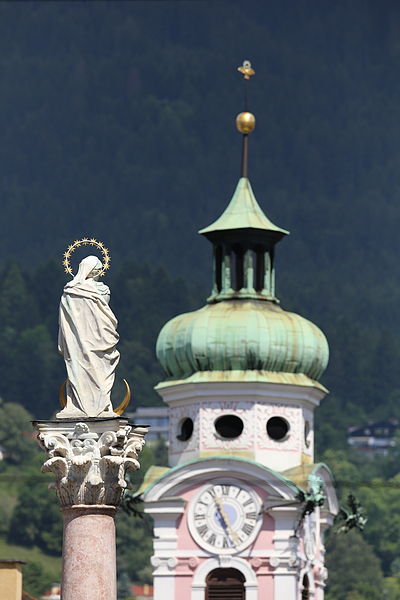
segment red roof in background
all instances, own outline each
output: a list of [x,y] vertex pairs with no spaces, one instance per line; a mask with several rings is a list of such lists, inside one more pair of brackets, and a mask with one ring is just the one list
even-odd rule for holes
[[153,586],[148,584],[144,584],[142,585],[133,585],[131,589],[133,594],[132,595],[152,598],[153,596]]

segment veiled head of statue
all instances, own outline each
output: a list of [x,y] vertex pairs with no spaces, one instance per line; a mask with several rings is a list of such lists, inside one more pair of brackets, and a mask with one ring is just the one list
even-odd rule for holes
[[87,279],[96,278],[99,274],[103,266],[99,258],[93,255],[91,255],[86,257],[80,262],[77,274],[76,275],[73,280],[74,283],[82,283]]

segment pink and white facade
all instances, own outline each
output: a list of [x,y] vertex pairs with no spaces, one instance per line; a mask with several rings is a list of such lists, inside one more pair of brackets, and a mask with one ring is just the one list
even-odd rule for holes
[[[231,381],[223,382],[170,382],[159,385],[159,391],[169,405],[171,417],[170,444],[170,464],[176,465],[168,469],[150,469],[142,488],[147,513],[154,518],[154,554],[151,560],[154,571],[154,600],[204,600],[226,596],[212,596],[212,574],[242,574],[242,594],[228,596],[252,600],[295,600],[304,598],[323,599],[327,572],[324,566],[323,535],[337,511],[337,502],[329,470],[323,465],[313,465],[310,449],[313,427],[305,426],[324,392],[322,386],[309,380],[308,385],[301,385],[255,381]],[[309,487],[307,480],[311,474],[320,478],[326,499],[323,506],[303,518],[304,503],[299,500],[299,493]],[[267,420],[279,413],[287,419],[294,441],[270,441],[265,445],[261,432],[265,431]],[[243,433],[235,439],[224,439],[211,428],[221,415],[237,415],[244,422]],[[177,440],[178,429],[186,417],[193,419],[193,432],[189,440]]]

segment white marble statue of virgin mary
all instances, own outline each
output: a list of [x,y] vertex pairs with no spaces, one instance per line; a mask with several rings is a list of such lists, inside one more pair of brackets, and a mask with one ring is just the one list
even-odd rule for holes
[[68,377],[66,385],[66,407],[57,414],[57,418],[92,417],[116,417],[112,407],[110,396],[120,355],[116,347],[119,337],[116,330],[117,320],[109,306],[110,292],[109,287],[97,280],[102,264],[96,256],[88,256],[81,261],[77,275],[64,287],[60,303],[58,348],[65,361]]

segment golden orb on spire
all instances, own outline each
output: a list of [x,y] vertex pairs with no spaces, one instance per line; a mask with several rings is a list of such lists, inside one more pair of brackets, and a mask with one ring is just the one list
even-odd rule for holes
[[256,120],[254,114],[247,112],[242,112],[236,116],[236,124],[237,130],[241,133],[246,135],[252,132],[255,128]]

